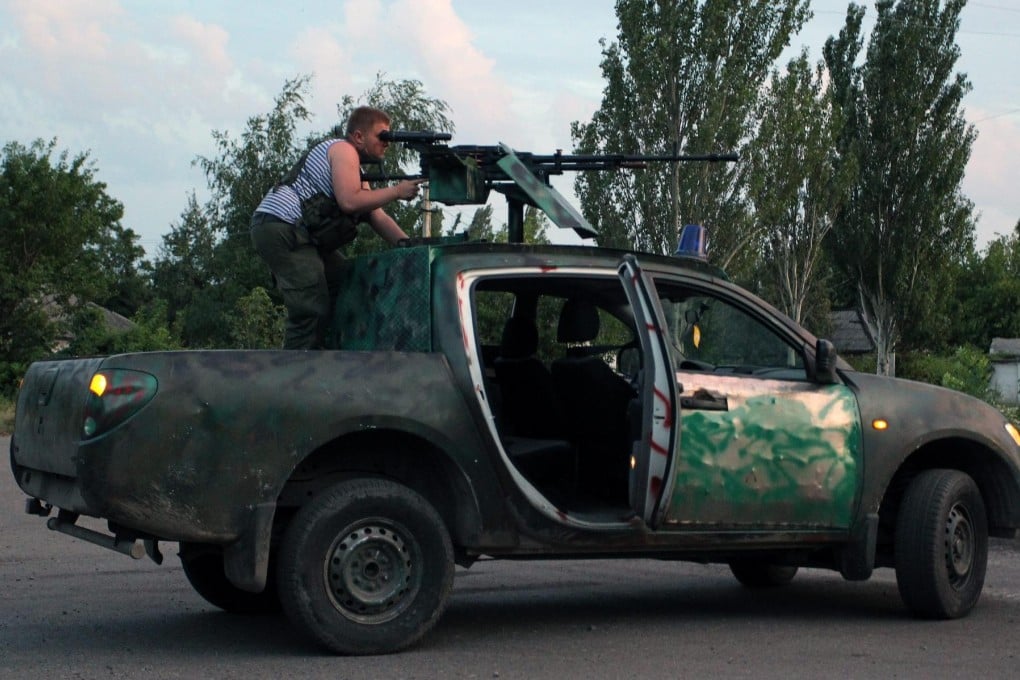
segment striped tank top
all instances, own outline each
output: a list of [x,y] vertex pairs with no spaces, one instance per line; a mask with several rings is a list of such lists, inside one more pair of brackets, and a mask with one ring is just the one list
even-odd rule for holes
[[302,214],[301,207],[303,201],[318,193],[334,196],[330,161],[328,157],[328,150],[333,144],[344,140],[336,139],[328,139],[318,144],[309,152],[304,165],[295,181],[289,185],[283,184],[274,186],[261,201],[256,211],[273,215],[291,224],[297,224]]

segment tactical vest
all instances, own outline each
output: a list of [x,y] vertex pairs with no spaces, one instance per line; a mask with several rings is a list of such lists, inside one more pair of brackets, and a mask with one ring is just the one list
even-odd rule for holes
[[[367,214],[352,216],[343,213],[334,197],[321,193],[316,193],[301,202],[301,216],[296,226],[306,229],[311,241],[320,252],[330,252],[353,241],[358,233],[357,224],[367,222]],[[309,154],[314,145],[311,145],[292,167],[277,186],[292,185],[297,179],[304,168]]]

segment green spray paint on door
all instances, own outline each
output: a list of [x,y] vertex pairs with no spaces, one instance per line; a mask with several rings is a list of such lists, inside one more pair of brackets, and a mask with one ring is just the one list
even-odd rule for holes
[[704,394],[714,399],[717,409],[681,408],[681,439],[676,461],[674,489],[666,519],[668,523],[719,527],[753,525],[762,529],[762,519],[767,517],[771,526],[797,528],[848,528],[857,496],[861,442],[860,418],[854,396],[846,386],[681,372],[678,376],[686,395]]

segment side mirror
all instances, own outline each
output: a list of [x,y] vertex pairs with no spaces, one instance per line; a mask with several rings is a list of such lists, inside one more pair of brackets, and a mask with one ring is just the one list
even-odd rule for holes
[[821,384],[833,384],[839,382],[836,372],[836,366],[838,362],[838,354],[832,342],[825,339],[818,339],[815,346],[814,369],[814,381]]

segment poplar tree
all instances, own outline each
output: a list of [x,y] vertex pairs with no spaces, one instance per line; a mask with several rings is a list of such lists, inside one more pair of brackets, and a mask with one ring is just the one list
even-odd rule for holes
[[823,244],[843,206],[844,199],[854,168],[851,163],[837,164],[834,151],[836,136],[840,129],[840,118],[831,105],[822,66],[812,67],[805,50],[788,64],[785,73],[775,72],[758,109],[758,130],[744,161],[748,169],[748,193],[756,225],[761,229],[763,257],[760,273],[763,292],[783,311],[796,321],[816,328],[826,326],[828,309],[823,262]]
[[[572,137],[578,153],[678,154],[740,151],[752,135],[756,106],[773,64],[809,16],[807,0],[617,0],[618,33],[616,41],[603,45],[602,73],[606,82],[601,105],[589,123],[572,123]],[[601,234],[599,244],[664,253],[673,252],[681,224],[695,221],[709,228],[709,248],[717,265],[739,267],[740,257],[753,257],[755,236],[746,203],[746,178],[740,165],[713,163],[650,164],[645,170],[581,174],[574,183],[584,215]]]
[[858,174],[847,197],[847,204],[829,235],[834,261],[855,289],[857,300],[877,350],[877,373],[894,374],[893,354],[907,330],[914,333],[933,320],[952,295],[952,264],[972,250],[973,227],[972,204],[960,191],[975,132],[962,115],[961,102],[971,87],[965,75],[953,72],[960,52],[955,40],[965,0],[879,0],[875,5],[877,16],[864,61],[857,64],[863,41],[861,30],[864,8],[851,3],[841,34],[827,41],[823,53],[831,78],[832,95],[847,122],[837,144],[842,162],[858,167]]

